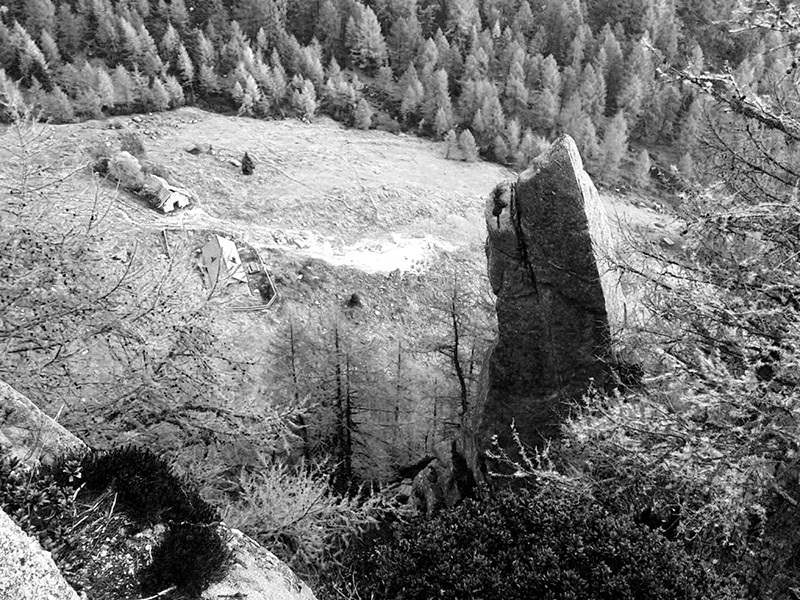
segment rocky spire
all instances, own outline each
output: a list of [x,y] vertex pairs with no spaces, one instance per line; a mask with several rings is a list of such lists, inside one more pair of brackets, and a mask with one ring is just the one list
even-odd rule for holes
[[604,386],[608,378],[607,366],[612,354],[611,336],[625,319],[624,301],[607,261],[612,241],[606,214],[596,189],[583,167],[576,145],[570,136],[562,136],[514,182],[500,184],[487,201],[485,212],[488,234],[486,249],[490,283],[497,298],[498,337],[483,366],[481,386],[465,444],[472,467],[480,469],[482,452],[488,447],[492,436],[496,434],[502,447],[513,455],[516,449],[509,430],[513,420],[524,444],[538,446],[559,435],[559,428],[572,402],[579,400],[591,385]]

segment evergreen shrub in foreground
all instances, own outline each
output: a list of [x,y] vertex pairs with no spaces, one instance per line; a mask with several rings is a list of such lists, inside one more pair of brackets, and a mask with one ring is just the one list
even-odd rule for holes
[[458,507],[430,519],[419,519],[401,526],[391,542],[377,546],[367,557],[359,592],[364,597],[391,599],[535,599],[626,600],[720,599],[737,597],[722,585],[718,578],[678,545],[626,517],[612,515],[597,504],[584,498],[567,497],[558,491],[547,491],[537,494],[522,492],[502,492],[486,501],[469,500]]

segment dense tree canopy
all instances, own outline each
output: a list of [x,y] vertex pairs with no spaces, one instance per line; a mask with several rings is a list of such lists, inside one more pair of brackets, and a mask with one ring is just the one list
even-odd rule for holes
[[[662,59],[676,65],[732,65],[755,81],[780,73],[780,61],[762,54],[767,34],[750,31],[721,43],[727,30],[717,19],[733,15],[734,5],[730,0],[622,2],[599,0],[550,0],[544,4],[503,0],[325,0],[319,3],[296,0],[135,1],[29,0],[9,3],[0,17],[0,61],[7,76],[46,117],[59,121],[91,116],[176,107],[185,102],[222,106],[254,116],[269,117],[294,112],[307,117],[322,109],[351,124],[363,95],[373,112],[383,112],[403,125],[437,136],[469,129],[484,156],[511,164],[519,142],[508,136],[508,122],[514,118],[522,139],[526,132],[548,139],[563,132],[572,133],[587,155],[606,137],[623,148],[618,163],[624,180],[633,156],[627,144],[662,145],[659,162],[687,165],[684,134],[697,120],[697,109],[689,111],[695,92],[689,87],[666,83],[656,67]],[[322,85],[329,78],[351,80],[355,74],[367,85],[345,104],[327,95]],[[296,75],[313,83],[315,98],[299,83],[287,85]],[[79,84],[75,74],[88,64],[95,74]],[[344,70],[341,75],[330,72],[332,58]],[[383,66],[390,66],[393,77],[377,77]],[[619,140],[620,120],[624,120],[627,139]],[[614,135],[605,135],[614,118]],[[442,88],[442,71],[446,76],[446,90]]]

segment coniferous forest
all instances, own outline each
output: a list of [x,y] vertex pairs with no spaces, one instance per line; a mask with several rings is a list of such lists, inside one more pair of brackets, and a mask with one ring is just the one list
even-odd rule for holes
[[[10,175],[0,182],[8,197],[0,212],[0,376],[39,399],[62,395],[73,403],[64,418],[100,446],[170,420],[180,432],[169,457],[198,478],[214,509],[202,507],[203,524],[224,515],[308,577],[319,598],[797,599],[799,592],[800,320],[800,15],[792,2],[772,0],[0,0],[0,125],[20,147],[19,183]],[[354,128],[420,135],[445,143],[448,159],[493,162],[521,171],[563,132],[574,137],[588,173],[608,193],[656,197],[681,219],[680,246],[648,244],[631,236],[615,267],[636,311],[618,343],[622,353],[616,390],[590,390],[564,423],[562,439],[503,461],[515,485],[476,489],[458,505],[423,517],[395,504],[391,485],[415,475],[433,458],[409,466],[410,452],[388,458],[367,445],[358,409],[374,403],[387,429],[400,423],[400,406],[419,405],[432,394],[433,417],[457,432],[475,395],[478,355],[494,332],[456,283],[416,282],[434,288],[446,339],[431,339],[424,350],[446,364],[447,374],[428,391],[408,367],[402,338],[394,347],[392,365],[378,364],[378,351],[348,317],[311,324],[287,318],[268,362],[285,406],[244,414],[224,403],[229,377],[215,365],[238,357],[217,348],[211,312],[189,306],[171,262],[156,279],[133,254],[106,268],[94,229],[34,227],[46,184],[38,185],[36,120],[59,124],[137,113],[156,113],[184,106],[232,116],[311,121],[321,114]],[[49,473],[40,488],[2,461],[0,496],[61,557],[70,557],[76,539],[58,518],[76,501]],[[151,597],[195,597],[165,571],[152,576]],[[388,464],[395,480],[358,470],[357,452]],[[281,443],[304,437],[303,459],[282,462]],[[102,347],[105,373],[90,372],[82,351]],[[79,466],[105,483],[111,455]],[[437,413],[439,387],[448,387],[448,414]],[[361,309],[361,299],[353,293],[347,316]],[[160,435],[154,426],[143,439],[156,445]],[[148,455],[143,467],[167,468]],[[183,494],[168,475],[169,493]]]
[[163,110],[187,104],[262,118],[309,117],[321,112],[356,127],[414,131],[467,146],[466,157],[476,153],[502,164],[521,167],[539,153],[546,141],[565,131],[574,136],[586,163],[605,183],[616,184],[625,173],[633,177],[650,157],[627,151],[630,143],[691,177],[697,160],[698,132],[705,108],[696,87],[668,76],[667,65],[700,75],[706,69],[728,72],[740,87],[767,86],[782,79],[793,58],[788,48],[780,49],[780,32],[731,35],[728,30],[739,3],[728,1],[678,2],[673,0],[634,2],[552,0],[545,3],[511,0],[380,0],[364,3],[355,0],[293,1],[88,1],[19,0],[5,3],[0,24],[0,63],[5,70],[4,87],[15,88],[47,118],[56,123],[109,115]]

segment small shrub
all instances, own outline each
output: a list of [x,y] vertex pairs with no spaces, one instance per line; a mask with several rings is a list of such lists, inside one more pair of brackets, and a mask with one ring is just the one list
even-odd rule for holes
[[0,509],[4,510],[26,533],[37,539],[44,549],[51,551],[64,545],[65,530],[62,515],[74,507],[74,486],[81,467],[74,461],[63,462],[64,476],[58,479],[44,470],[31,468],[15,458],[5,458],[0,461]]
[[375,129],[386,131],[390,133],[398,133],[402,131],[402,127],[398,121],[385,112],[379,111],[373,115],[372,124]]
[[195,598],[209,584],[219,580],[224,574],[230,551],[214,526],[183,522],[171,525],[166,535],[154,550],[151,563],[140,575],[142,590],[147,595],[155,594],[173,585]]
[[140,160],[145,159],[147,154],[143,139],[143,137],[138,132],[130,130],[127,130],[118,132],[118,137],[120,144],[120,150],[128,153]]
[[107,175],[109,166],[110,159],[114,151],[110,144],[105,141],[99,141],[87,149],[87,153],[89,154],[91,161],[91,167],[93,171],[103,176]]
[[367,556],[359,590],[362,597],[391,598],[501,598],[505,600],[534,598],[600,600],[624,599],[659,600],[732,597],[712,573],[676,544],[625,517],[612,515],[596,503],[584,497],[567,494],[550,487],[533,494],[527,491],[514,492],[506,491],[486,500],[468,500],[455,509],[431,519],[417,519],[399,527],[393,541],[376,546]]
[[114,154],[108,161],[108,174],[120,184],[123,188],[134,191],[140,190],[144,184],[144,174],[138,159],[131,154],[125,151],[121,151]]
[[249,533],[286,562],[302,576],[313,577],[321,566],[338,565],[343,551],[350,539],[376,523],[377,503],[374,498],[350,498],[337,496],[330,488],[328,475],[320,468],[303,466],[293,469],[284,465],[268,465],[253,473],[243,472],[238,483],[242,491],[241,500],[228,506],[224,518],[230,526]]
[[215,508],[202,499],[189,481],[176,475],[166,460],[149,450],[135,446],[122,446],[106,451],[89,451],[81,460],[81,482],[86,490],[101,492],[110,487],[117,492],[127,511],[132,517],[149,521],[183,521],[208,524],[220,521],[220,516]]

